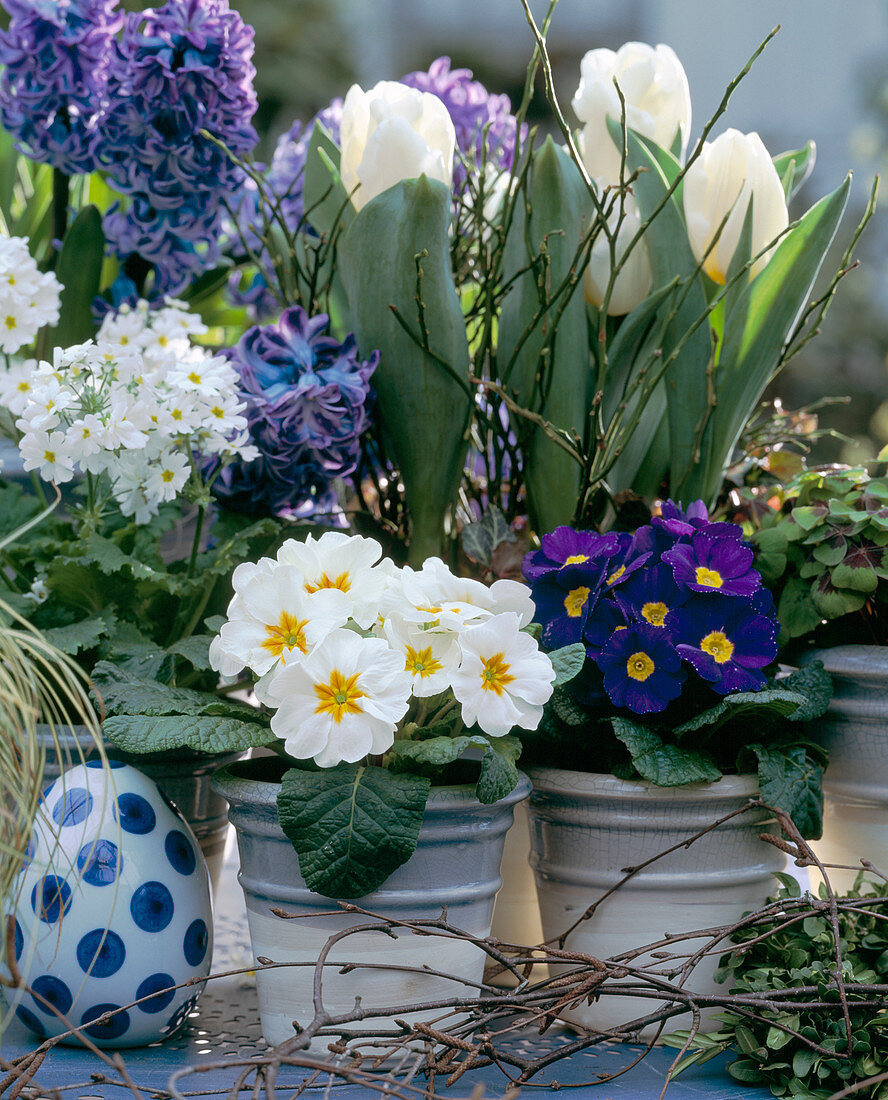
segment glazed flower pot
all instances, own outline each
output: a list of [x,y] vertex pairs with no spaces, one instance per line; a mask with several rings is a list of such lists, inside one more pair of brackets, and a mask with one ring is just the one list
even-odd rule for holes
[[[529,769],[533,790],[529,807],[534,866],[545,940],[555,939],[578,920],[587,907],[623,878],[626,871],[691,836],[758,794],[756,776],[727,776],[714,783],[665,788],[643,781],[623,782],[614,776],[548,768]],[[766,812],[755,810],[732,819],[686,848],[681,848],[638,873],[603,902],[591,919],[582,922],[567,938],[565,947],[603,959],[658,941],[667,934],[727,925],[761,904],[776,887],[772,874],[785,866],[783,854],[757,837],[770,824]],[[612,1028],[655,1010],[658,1001],[604,994],[595,1003],[564,1011],[565,1022],[600,1029]],[[699,963],[685,985],[695,992],[725,992],[713,980],[718,954]],[[689,940],[691,951],[701,947],[705,939]],[[678,950],[688,950],[687,940]]]
[[[312,990],[315,961],[331,934],[353,925],[368,923],[365,916],[335,912],[337,902],[308,890],[300,873],[297,854],[278,823],[277,800],[282,763],[259,758],[221,768],[212,785],[230,802],[229,817],[237,832],[241,868],[238,876],[245,896],[253,954],[280,963],[301,963],[310,965],[261,970],[257,974],[260,1013],[264,1038],[274,1046],[294,1036],[294,1021],[305,1027],[314,1016]],[[494,805],[478,803],[470,786],[432,788],[414,853],[378,890],[358,900],[361,906],[385,917],[437,919],[446,905],[448,922],[479,937],[489,935],[495,895],[500,885],[500,864],[506,832],[512,823],[513,807],[528,796],[530,784],[523,775],[516,789]],[[486,955],[479,948],[460,940],[420,937],[401,931],[394,940],[377,932],[356,934],[338,945],[329,961],[373,962],[376,969],[339,974],[337,966],[326,970],[323,985],[325,1007],[336,1014],[351,1011],[358,995],[364,1007],[403,1005],[455,995],[466,988],[460,983],[410,971],[384,969],[386,964],[420,968],[424,965],[476,982],[481,982]],[[301,916],[294,921],[272,914],[272,906]],[[393,1018],[373,1021],[372,1027],[393,1026]]]
[[[140,754],[124,753],[106,740],[104,749],[109,757],[135,767],[155,782],[165,798],[174,804],[194,832],[207,863],[214,889],[220,875],[228,829],[227,805],[223,796],[212,788],[210,781],[215,769],[242,758],[242,753],[207,755],[183,749],[160,753]],[[46,752],[44,782],[49,783],[67,768],[98,755],[92,738],[84,726],[74,726],[56,730],[60,754],[47,726],[39,727],[38,734]]]
[[[833,678],[834,692],[827,712],[812,724],[812,730],[829,753],[829,764],[824,776],[824,830],[822,840],[815,844],[816,854],[826,863],[836,863],[860,867],[860,858],[866,858],[883,871],[888,870],[888,647],[869,645],[845,645],[811,652],[809,659],[820,659]],[[844,889],[852,884],[856,871],[830,871],[830,879],[835,888]]]

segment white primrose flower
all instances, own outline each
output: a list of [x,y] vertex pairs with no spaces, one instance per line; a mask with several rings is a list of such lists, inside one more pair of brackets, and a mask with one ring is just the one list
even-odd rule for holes
[[536,729],[542,717],[544,704],[552,694],[555,672],[549,658],[540,651],[534,639],[520,630],[518,614],[505,611],[467,629],[459,637],[463,660],[452,678],[453,693],[462,706],[463,720],[467,726],[477,723],[490,736],[504,736],[517,726],[526,729]]
[[25,471],[37,470],[42,479],[60,484],[71,480],[74,473],[74,463],[71,446],[63,432],[58,431],[37,430],[26,430],[19,444],[19,449]]
[[29,359],[19,363],[14,363],[7,369],[0,369],[0,404],[6,408],[17,417],[21,415],[31,400],[35,379],[36,360]]
[[345,625],[352,607],[345,594],[332,588],[309,593],[305,590],[304,577],[296,567],[276,565],[272,572],[256,571],[243,584],[244,573],[236,582],[236,606],[229,608],[229,618],[220,631],[220,644],[216,651],[221,665],[223,657],[227,668],[233,667],[235,660],[240,662],[236,672],[247,667],[261,677],[277,665],[304,658],[332,631]]
[[191,473],[191,464],[188,457],[180,451],[166,448],[149,463],[145,486],[149,497],[159,502],[173,501],[187,482]]
[[317,540],[310,533],[303,542],[291,539],[286,541],[277,553],[277,560],[282,564],[295,565],[303,574],[305,591],[310,593],[325,589],[338,589],[348,597],[351,616],[361,629],[369,629],[378,619],[380,601],[387,582],[387,572],[375,566],[382,554],[382,547],[376,540],[357,535],[350,536],[342,532],[331,531],[323,533]]
[[424,629],[414,624],[409,624],[395,614],[385,619],[383,630],[385,637],[392,649],[402,655],[405,669],[412,679],[412,693],[415,697],[428,698],[445,691],[450,687],[452,676],[459,664],[461,656],[457,634]]
[[40,272],[28,248],[28,241],[23,238],[0,236],[0,349],[7,354],[14,354],[23,347],[32,343],[42,326],[58,323],[61,285],[54,274]]
[[268,695],[279,706],[271,721],[272,732],[284,740],[286,752],[297,758],[311,758],[321,767],[332,767],[342,762],[355,762],[370,754],[382,754],[393,744],[397,724],[407,712],[412,679],[405,669],[402,655],[392,650],[384,640],[374,637],[366,638],[351,630],[339,629],[328,635],[323,644],[299,662],[286,665],[275,675],[268,688]]

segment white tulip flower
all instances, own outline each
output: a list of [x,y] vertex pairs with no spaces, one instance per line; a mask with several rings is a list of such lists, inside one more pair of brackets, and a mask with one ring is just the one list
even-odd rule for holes
[[[614,316],[621,316],[628,313],[647,297],[652,288],[653,280],[648,249],[643,236],[626,257],[627,247],[641,226],[641,220],[634,200],[628,193],[623,200],[623,218],[620,222],[619,202],[615,204],[607,220],[611,234],[617,233],[615,253],[617,263],[625,261],[614,282],[607,305],[607,314]],[[598,309],[602,308],[611,272],[611,255],[610,244],[605,232],[599,232],[593,242],[590,257],[584,273],[585,299]]]
[[[704,272],[715,282],[723,285],[741,233],[748,206],[752,202],[751,255],[755,255],[786,229],[789,219],[784,191],[772,159],[757,133],[744,134],[734,129],[728,129],[713,141],[705,143],[700,155],[691,165],[684,178],[683,201],[689,239],[697,262],[703,261]],[[772,248],[759,258],[751,268],[751,277],[758,275],[772,255]],[[709,254],[703,259],[726,215],[727,220]]]
[[382,81],[366,92],[357,85],[352,86],[344,100],[340,133],[341,158],[340,171],[343,184],[358,211],[373,198],[403,180],[417,178],[422,175],[451,187],[456,140],[453,122],[443,102],[436,96],[393,81]]
[[654,141],[660,148],[671,149],[680,136],[680,160],[684,157],[690,131],[691,103],[687,77],[679,59],[670,47],[662,44],[655,47],[639,42],[627,42],[616,52],[604,48],[588,51],[581,61],[581,81],[572,102],[575,113],[584,125],[580,141],[584,162],[591,178],[609,184],[618,183],[620,176],[621,153],[607,129],[607,118],[621,123],[622,106],[614,83],[616,79],[624,98],[627,127]]

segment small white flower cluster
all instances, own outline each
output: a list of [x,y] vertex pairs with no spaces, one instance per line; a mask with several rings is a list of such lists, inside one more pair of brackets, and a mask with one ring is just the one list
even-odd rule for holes
[[145,524],[162,502],[174,500],[193,474],[200,476],[202,462],[213,457],[253,459],[257,453],[250,443],[236,373],[226,357],[214,356],[191,342],[191,337],[207,331],[198,318],[174,301],[153,312],[145,304],[107,317],[95,341],[55,351],[53,364],[30,361],[0,376],[0,400],[20,418],[15,422],[22,434],[19,446],[25,470],[37,470],[43,479],[60,483],[70,481],[77,470],[94,475],[107,474],[113,495],[123,514]]
[[39,330],[45,325],[58,323],[59,318],[61,285],[53,273],[40,273],[34,258],[30,255],[27,238],[0,236],[0,350],[8,355],[17,353],[20,349],[33,343]]
[[535,613],[529,589],[521,583],[500,579],[489,588],[480,582],[456,577],[439,558],[428,559],[419,572],[381,559],[381,547],[375,540],[328,531],[318,539],[287,540],[276,556],[239,566],[233,576],[234,593],[226,622],[210,647],[212,666],[224,676],[235,676],[246,667],[259,677],[257,696],[277,710],[270,724],[290,755],[328,767],[388,751],[412,698],[429,698],[451,690],[466,726],[478,725],[489,736],[503,736],[515,727],[536,729],[556,676],[549,659],[523,629]]

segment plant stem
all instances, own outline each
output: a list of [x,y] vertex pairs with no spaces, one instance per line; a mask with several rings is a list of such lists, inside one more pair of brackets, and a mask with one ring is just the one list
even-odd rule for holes
[[187,573],[188,578],[193,577],[201,540],[206,509],[204,505],[199,505],[197,514],[195,532]]

